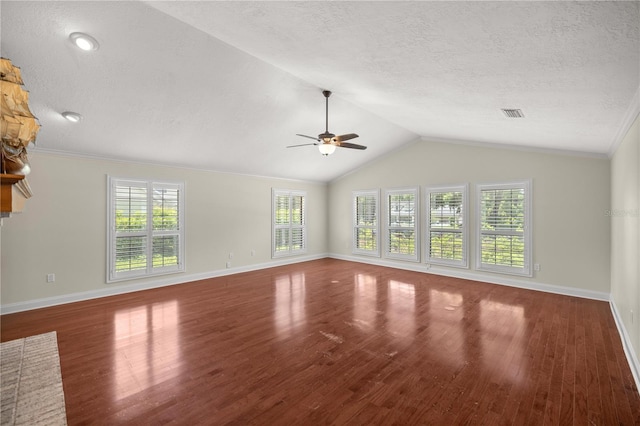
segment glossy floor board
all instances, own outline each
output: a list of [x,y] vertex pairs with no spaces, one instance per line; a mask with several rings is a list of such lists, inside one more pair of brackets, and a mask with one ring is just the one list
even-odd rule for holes
[[20,313],[1,316],[2,341],[55,330],[58,334],[68,424],[235,424],[239,425],[354,424],[388,424],[587,425],[640,424],[640,402],[608,303],[330,259],[309,262]]

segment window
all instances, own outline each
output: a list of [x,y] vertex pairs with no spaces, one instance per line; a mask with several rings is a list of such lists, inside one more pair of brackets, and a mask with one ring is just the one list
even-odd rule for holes
[[467,246],[468,234],[467,217],[468,205],[467,185],[447,187],[427,187],[425,193],[428,213],[426,238],[427,246],[427,262],[462,267],[468,267],[468,251]]
[[531,206],[530,181],[523,181],[503,184],[483,185],[478,185],[477,196],[478,209],[477,268],[483,270],[521,275],[531,276]]
[[148,181],[119,179],[108,177],[109,204],[108,225],[109,232],[108,245],[108,282],[154,275],[184,271],[184,185],[180,183],[165,183]]
[[306,253],[306,226],[305,201],[306,193],[301,191],[272,190],[273,202],[273,213],[272,256],[277,257]]
[[409,188],[411,189],[386,190],[386,226],[385,255],[390,258],[394,258],[406,260],[419,261],[418,224],[416,219],[418,216],[418,188]]
[[369,191],[354,191],[353,196],[354,201],[353,208],[354,231],[353,238],[353,253],[358,254],[375,256],[379,256],[378,217],[379,193],[378,189]]

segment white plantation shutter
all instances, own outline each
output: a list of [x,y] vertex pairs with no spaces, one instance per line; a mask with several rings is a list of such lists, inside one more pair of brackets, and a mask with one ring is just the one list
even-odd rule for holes
[[273,217],[272,256],[277,257],[303,253],[306,252],[306,208],[305,203],[306,193],[302,191],[274,190],[272,192]]
[[152,266],[154,269],[159,268],[166,268],[174,266],[179,266],[181,259],[179,255],[181,247],[181,214],[180,204],[182,191],[177,185],[157,184],[153,184],[153,232],[152,249],[153,257]]
[[477,261],[478,269],[521,275],[531,276],[531,206],[530,181],[503,184],[485,185],[478,185],[478,257]]
[[418,188],[387,190],[385,194],[386,214],[386,222],[385,253],[386,257],[415,261],[419,261],[419,244],[418,221],[417,222],[419,201],[418,201]]
[[147,251],[148,243],[147,186],[142,182],[122,182],[112,187],[115,204],[115,213],[117,220],[110,226],[115,227],[115,262],[113,273],[117,274],[132,271],[147,270]]
[[427,212],[428,210],[426,239],[427,243],[427,262],[463,267],[468,267],[468,251],[467,247],[468,233],[467,219],[468,215],[467,200],[467,185],[459,186],[426,188]]
[[109,205],[108,226],[109,230],[108,249],[108,282],[174,272],[184,271],[184,231],[183,220],[184,210],[183,183],[161,183],[149,181],[119,179],[108,177]]
[[291,249],[293,252],[305,250],[305,221],[304,196],[299,194],[291,194]]
[[366,255],[379,256],[379,222],[378,220],[379,190],[371,190],[369,191],[354,191],[353,196],[354,203],[353,208],[354,233],[353,236],[353,253]]
[[290,248],[290,198],[288,193],[280,193],[274,195],[274,256],[281,253],[288,252]]

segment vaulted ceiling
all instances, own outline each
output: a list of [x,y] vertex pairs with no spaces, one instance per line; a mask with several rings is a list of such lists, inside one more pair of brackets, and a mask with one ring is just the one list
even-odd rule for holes
[[[419,138],[458,142],[484,143],[605,155],[611,150],[640,85],[640,3],[624,1],[552,2],[416,2],[382,1],[332,2],[98,1],[1,2],[1,54],[21,67],[32,109],[42,124],[34,150],[48,151],[277,177],[322,181],[331,180]],[[316,135],[324,131],[325,107],[322,88],[334,91],[329,103],[329,130],[336,134],[355,132],[361,136],[353,142],[368,146],[366,152],[340,148],[329,157],[322,157],[315,146],[286,149],[288,145],[310,142],[294,134]],[[101,43],[98,51],[82,52],[68,41],[69,34],[78,31],[90,34]],[[69,110],[81,113],[84,119],[75,125],[64,120],[59,113]],[[506,118],[501,108],[521,108],[525,118]]]

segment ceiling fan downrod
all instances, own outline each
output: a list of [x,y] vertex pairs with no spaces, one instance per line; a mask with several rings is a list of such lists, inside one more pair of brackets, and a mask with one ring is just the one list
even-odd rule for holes
[[325,127],[325,134],[328,134],[328,100],[331,95],[331,91],[325,90],[322,92],[326,99],[325,119],[326,126]]

